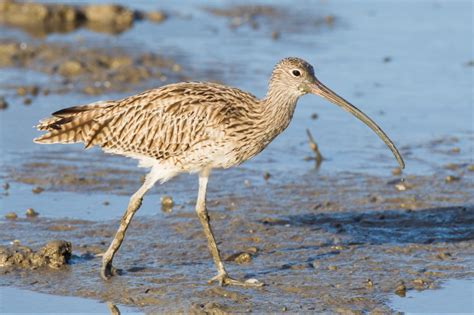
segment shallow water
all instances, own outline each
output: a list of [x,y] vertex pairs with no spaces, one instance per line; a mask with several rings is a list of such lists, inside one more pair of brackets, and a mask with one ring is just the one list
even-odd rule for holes
[[474,279],[468,279],[466,280],[450,280],[445,283],[443,283],[441,288],[437,290],[431,290],[419,292],[415,291],[408,293],[406,297],[395,296],[390,303],[394,310],[408,314],[413,314],[428,313],[433,315],[436,314],[474,314]]
[[[10,287],[0,286],[0,314],[16,314],[20,313],[25,314],[55,314],[62,313],[89,314],[93,313],[98,314],[109,314],[109,309],[107,305],[94,300],[75,297],[57,296],[29,291]],[[119,306],[121,314],[144,314],[129,307]]]

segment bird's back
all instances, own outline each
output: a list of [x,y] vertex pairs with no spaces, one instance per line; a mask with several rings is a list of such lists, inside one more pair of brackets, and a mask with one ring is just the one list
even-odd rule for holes
[[174,84],[151,90],[116,101],[103,101],[87,105],[68,108],[56,112],[50,117],[39,122],[37,128],[48,132],[34,140],[39,143],[68,143],[83,142],[86,148],[96,145],[108,152],[139,158],[145,157],[160,161],[170,161],[187,169],[193,164],[196,169],[212,160],[219,165],[211,165],[215,167],[228,167],[241,162],[247,158],[237,151],[238,142],[248,140],[259,114],[258,101],[254,96],[241,90],[213,83],[186,82]]

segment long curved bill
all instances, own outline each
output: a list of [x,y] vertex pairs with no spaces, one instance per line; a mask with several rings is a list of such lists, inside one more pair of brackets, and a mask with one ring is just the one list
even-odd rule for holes
[[309,92],[313,94],[318,95],[339,106],[346,111],[350,113],[363,122],[375,132],[384,142],[390,149],[397,160],[401,169],[405,167],[404,161],[401,155],[395,145],[379,126],[371,119],[356,107],[332,91],[320,82],[317,79],[315,82],[309,85]]

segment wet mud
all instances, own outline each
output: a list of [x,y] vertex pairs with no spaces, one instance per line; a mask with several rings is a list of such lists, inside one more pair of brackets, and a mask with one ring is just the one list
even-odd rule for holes
[[55,269],[59,269],[67,264],[71,255],[71,243],[64,241],[51,241],[36,251],[34,251],[29,247],[17,245],[14,241],[11,247],[0,246],[0,268],[2,268],[2,272],[6,273],[12,270],[20,268],[29,269],[35,269],[46,266]]
[[152,53],[133,51],[116,47],[108,48],[86,43],[84,48],[78,50],[73,43],[32,43],[20,42],[16,40],[2,39],[0,43],[0,67],[27,69],[48,75],[51,79],[47,84],[30,86],[21,85],[5,87],[15,90],[17,96],[24,96],[34,97],[40,94],[78,92],[90,95],[96,95],[105,93],[129,91],[140,86],[147,87],[143,83],[147,81],[152,81],[164,84],[176,81],[185,80],[186,76],[182,72],[182,66],[171,58]]
[[[297,181],[278,183],[264,181],[248,186],[238,180],[230,179],[218,184],[220,193],[211,193],[208,201],[212,223],[230,274],[239,278],[257,278],[267,285],[258,289],[219,287],[205,282],[216,273],[199,223],[195,216],[192,197],[181,207],[162,213],[157,206],[156,215],[136,218],[132,223],[125,242],[114,262],[123,274],[107,282],[100,279],[98,271],[103,254],[114,234],[119,220],[104,222],[45,218],[1,220],[0,241],[4,243],[16,238],[22,246],[37,247],[49,239],[64,239],[72,243],[72,254],[69,265],[56,271],[41,269],[34,270],[2,269],[1,285],[13,285],[48,293],[88,297],[119,304],[136,306],[147,312],[284,312],[387,312],[391,310],[386,303],[392,294],[404,295],[409,290],[435,289],[443,279],[474,276],[470,267],[474,262],[474,208],[472,172],[467,172],[459,182],[445,182],[443,173],[431,176],[408,176],[405,180],[411,187],[403,191],[396,188],[397,180],[344,173],[329,177],[315,173],[299,177]],[[240,187],[239,194],[228,195],[225,187]],[[125,185],[132,192],[132,185]],[[158,198],[152,194],[146,198]]]

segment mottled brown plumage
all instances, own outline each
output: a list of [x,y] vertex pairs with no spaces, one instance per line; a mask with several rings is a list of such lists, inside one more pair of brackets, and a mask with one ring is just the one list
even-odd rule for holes
[[307,93],[319,94],[350,112],[363,121],[379,135],[394,153],[403,168],[403,161],[394,145],[376,124],[356,108],[321,84],[315,77],[312,65],[298,58],[286,58],[279,62],[273,70],[266,96],[262,99],[235,88],[213,83],[187,82],[168,85],[116,101],[104,101],[82,106],[71,107],[55,112],[52,117],[41,120],[37,128],[48,132],[34,140],[38,143],[68,143],[83,142],[86,148],[97,145],[107,152],[137,158],[142,166],[152,168],[143,186],[133,195],[116,236],[104,256],[101,274],[105,279],[114,274],[112,260],[123,240],[127,228],[145,193],[158,180],[165,181],[182,172],[199,172],[199,191],[196,209],[208,241],[209,248],[219,273],[213,280],[218,280],[220,284],[261,285],[254,281],[240,282],[229,277],[222,263],[209,222],[205,202],[205,196],[209,171],[215,168],[228,168],[239,164],[258,154],[279,134],[288,126],[293,115],[298,98]]

